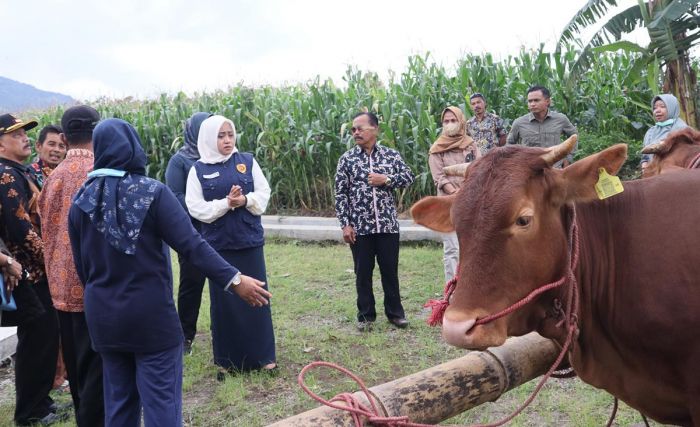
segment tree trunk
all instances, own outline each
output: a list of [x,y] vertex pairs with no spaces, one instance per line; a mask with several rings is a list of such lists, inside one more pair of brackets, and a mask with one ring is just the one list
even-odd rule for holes
[[680,103],[681,117],[690,127],[697,128],[699,123],[697,105],[697,77],[695,71],[692,69],[687,51],[683,52],[679,52],[679,57],[675,60],[671,61],[667,63],[664,77],[663,89],[664,93],[670,93],[676,96]]

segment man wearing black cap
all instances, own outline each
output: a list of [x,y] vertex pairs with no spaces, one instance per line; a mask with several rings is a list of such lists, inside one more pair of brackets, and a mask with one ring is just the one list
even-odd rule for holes
[[65,158],[46,179],[39,200],[39,214],[42,219],[47,277],[54,306],[58,314],[63,355],[66,366],[75,413],[77,426],[104,426],[104,411],[102,377],[102,362],[99,354],[92,350],[85,317],[83,302],[83,286],[78,277],[73,260],[68,233],[68,215],[73,197],[87,178],[87,174],[93,169],[94,157],[92,149],[92,131],[100,119],[99,113],[90,106],[74,106],[65,111],[61,119],[62,141],[70,147]]
[[45,274],[40,225],[36,207],[36,199],[39,193],[38,185],[33,174],[23,163],[31,154],[31,146],[26,131],[37,126],[37,121],[25,122],[9,114],[2,114],[0,120],[0,237],[28,273],[13,291],[18,310],[3,313],[2,326],[17,326],[17,339],[15,373],[16,405],[14,419],[18,425],[40,424],[47,425],[59,420],[54,403],[49,396],[55,373],[58,354],[58,321],[53,307]]

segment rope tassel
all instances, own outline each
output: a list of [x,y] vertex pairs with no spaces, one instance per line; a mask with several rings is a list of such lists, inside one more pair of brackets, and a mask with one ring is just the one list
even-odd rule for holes
[[433,311],[426,321],[429,326],[433,326],[441,325],[442,323],[445,312],[449,304],[449,300],[456,287],[457,280],[458,280],[456,275],[455,277],[446,283],[443,296],[441,299],[432,299],[426,302],[423,307],[425,308],[429,308]]

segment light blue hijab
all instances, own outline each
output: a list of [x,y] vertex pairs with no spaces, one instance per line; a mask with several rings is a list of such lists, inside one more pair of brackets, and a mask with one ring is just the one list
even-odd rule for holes
[[[652,112],[656,101],[661,100],[666,106],[668,115],[668,119],[663,122],[658,122],[648,130],[645,135],[643,143],[644,147],[657,143],[665,139],[667,135],[671,132],[688,127],[688,126],[680,117],[680,107],[677,98],[671,94],[661,94],[654,97],[651,102]],[[642,162],[647,162],[651,160],[651,155],[642,155]]]

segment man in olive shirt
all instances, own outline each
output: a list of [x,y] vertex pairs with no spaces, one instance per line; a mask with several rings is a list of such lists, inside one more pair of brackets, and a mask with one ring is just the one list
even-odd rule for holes
[[[533,86],[528,89],[527,95],[528,109],[530,113],[516,119],[507,138],[507,144],[521,144],[532,147],[550,147],[560,143],[562,134],[567,137],[577,133],[577,129],[564,114],[550,110],[551,99],[549,90],[542,86]],[[565,167],[572,162],[575,149],[562,161],[561,166]]]

